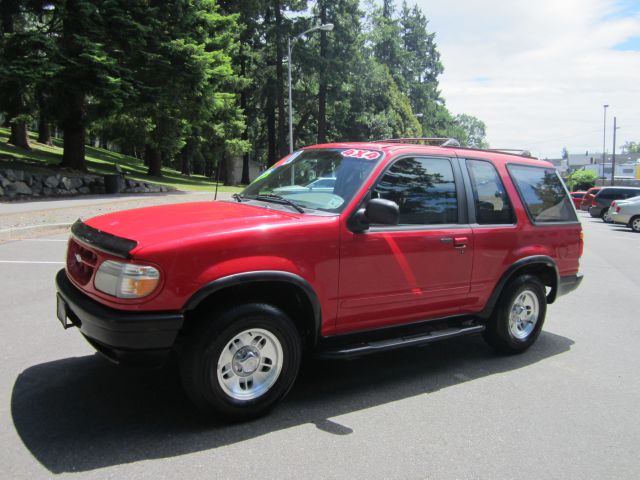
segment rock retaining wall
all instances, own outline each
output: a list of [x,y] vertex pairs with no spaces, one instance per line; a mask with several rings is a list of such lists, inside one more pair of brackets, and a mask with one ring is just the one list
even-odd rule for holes
[[[14,169],[0,169],[0,200],[23,199],[38,197],[70,196],[82,194],[106,194],[104,176],[87,174],[78,175],[55,173],[36,173]],[[123,193],[155,193],[171,191],[176,189],[169,187],[125,178]]]

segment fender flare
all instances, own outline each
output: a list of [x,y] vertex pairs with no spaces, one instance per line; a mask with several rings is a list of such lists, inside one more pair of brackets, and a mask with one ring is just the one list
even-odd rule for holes
[[279,282],[288,283],[300,288],[304,292],[312,307],[314,319],[314,334],[317,340],[320,334],[322,317],[320,301],[314,289],[309,282],[299,275],[290,272],[273,270],[264,270],[238,273],[219,278],[207,284],[194,293],[185,304],[182,310],[183,313],[194,309],[205,299],[212,294],[229,287],[238,286],[243,284],[261,282]]
[[547,296],[547,302],[550,304],[554,302],[557,295],[558,287],[560,283],[560,275],[556,263],[551,257],[544,255],[536,255],[527,257],[520,259],[510,266],[503,274],[494,288],[492,293],[484,308],[478,316],[485,319],[490,317],[503,290],[511,278],[517,275],[523,268],[536,265],[539,265],[552,268],[555,275],[555,284]]

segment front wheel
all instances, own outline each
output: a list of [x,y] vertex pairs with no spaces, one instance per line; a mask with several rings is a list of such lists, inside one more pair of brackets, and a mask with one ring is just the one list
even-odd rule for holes
[[202,319],[205,323],[191,335],[185,346],[181,360],[181,378],[187,395],[204,413],[231,421],[244,420],[261,415],[277,404],[290,390],[298,373],[301,357],[301,339],[295,326],[286,314],[276,307],[264,304],[249,304],[231,308],[210,319]]
[[630,224],[631,229],[635,232],[638,233],[640,233],[640,216],[639,216],[631,219]]
[[484,337],[488,344],[500,352],[511,354],[520,353],[526,350],[535,342],[541,331],[546,316],[546,300],[545,287],[537,277],[532,275],[521,275],[510,281],[503,292],[491,318],[487,323]]

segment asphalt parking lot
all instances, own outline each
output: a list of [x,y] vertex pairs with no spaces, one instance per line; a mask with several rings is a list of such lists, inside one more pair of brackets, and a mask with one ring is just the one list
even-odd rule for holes
[[523,355],[512,357],[497,356],[476,336],[343,362],[308,362],[290,397],[268,417],[244,424],[230,426],[211,423],[198,416],[182,393],[174,370],[148,371],[118,369],[96,355],[75,330],[64,331],[55,317],[54,274],[64,264],[65,234],[0,244],[0,301],[2,334],[0,338],[0,470],[2,478],[196,478],[219,479],[225,478],[482,479],[640,479],[637,448],[640,444],[640,315],[640,236],[625,228],[607,225],[582,213],[586,245],[581,268],[586,277],[580,289],[549,307],[544,331],[537,343]]

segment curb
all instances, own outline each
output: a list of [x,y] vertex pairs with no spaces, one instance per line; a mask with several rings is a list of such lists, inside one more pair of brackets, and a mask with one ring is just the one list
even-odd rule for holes
[[0,243],[13,240],[17,240],[36,237],[49,233],[58,231],[58,232],[62,233],[71,227],[72,223],[56,223],[54,224],[48,224],[22,227],[18,227],[0,230]]

